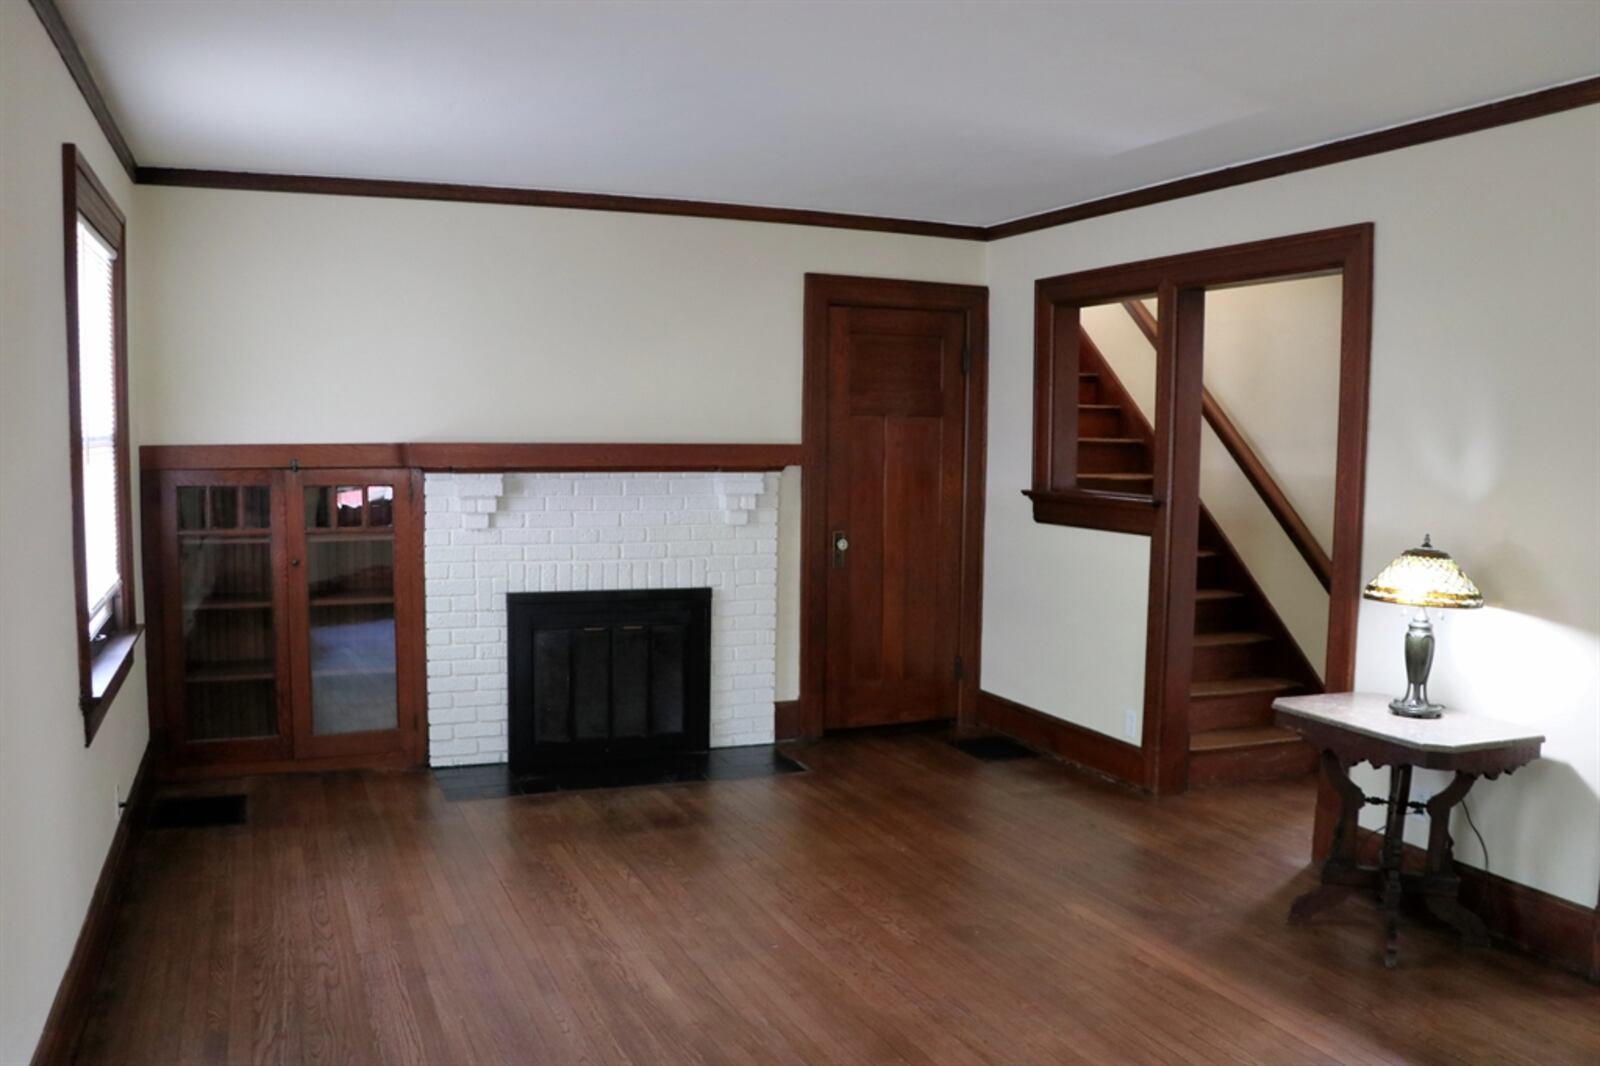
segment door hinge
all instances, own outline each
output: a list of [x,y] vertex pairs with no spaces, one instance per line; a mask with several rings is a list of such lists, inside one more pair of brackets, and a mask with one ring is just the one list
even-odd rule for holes
[[291,458],[289,466],[289,470],[293,473],[298,473],[300,469],[300,465],[297,458]]
[[962,351],[961,362],[961,371],[964,376],[970,374],[971,364],[971,352],[970,343],[964,342]]
[[956,656],[954,662],[954,676],[957,681],[964,679],[964,662],[961,656]]

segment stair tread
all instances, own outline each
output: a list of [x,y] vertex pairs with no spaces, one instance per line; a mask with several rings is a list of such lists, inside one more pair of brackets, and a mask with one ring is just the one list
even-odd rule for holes
[[1291,730],[1275,726],[1248,726],[1207,731],[1191,734],[1189,746],[1190,753],[1230,750],[1301,742],[1300,735]]
[[1123,408],[1118,404],[1080,403],[1078,406],[1080,410],[1103,411],[1109,411],[1120,412]]
[[1194,642],[1196,647],[1238,644],[1269,643],[1273,638],[1269,633],[1254,631],[1219,631],[1195,634]]
[[1120,437],[1081,437],[1077,439],[1080,444],[1090,443],[1095,444],[1138,445],[1143,445],[1144,441],[1138,438]]
[[1147,473],[1107,472],[1094,472],[1080,471],[1080,476],[1102,479],[1123,480],[1153,480],[1153,474]]
[[1219,553],[1214,549],[1208,549],[1202,548],[1197,551],[1197,558],[1207,558],[1214,557]]
[[1261,693],[1283,692],[1301,688],[1301,684],[1292,679],[1273,677],[1246,677],[1192,682],[1190,688],[1191,698],[1223,697]]
[[1196,600],[1216,600],[1242,598],[1245,593],[1236,589],[1218,588],[1197,589]]

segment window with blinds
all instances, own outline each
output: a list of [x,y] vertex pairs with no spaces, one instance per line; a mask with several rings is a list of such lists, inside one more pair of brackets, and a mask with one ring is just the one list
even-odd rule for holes
[[88,636],[101,633],[112,619],[122,586],[120,548],[117,437],[117,370],[115,272],[116,254],[82,215],[77,219],[77,308],[78,400],[84,553],[83,593],[88,609]]
[[90,742],[119,688],[130,672],[139,631],[134,604],[126,384],[126,219],[75,145],[62,145],[65,198],[65,274],[74,582],[80,692],[86,743]]

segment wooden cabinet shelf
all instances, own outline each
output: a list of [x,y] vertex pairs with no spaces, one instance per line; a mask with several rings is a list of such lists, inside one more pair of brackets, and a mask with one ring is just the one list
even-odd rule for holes
[[191,684],[214,684],[236,682],[274,681],[277,677],[276,664],[273,660],[259,660],[228,663],[210,663],[189,665],[185,671],[185,680]]
[[215,596],[199,600],[188,602],[183,605],[185,611],[223,611],[246,610],[270,610],[273,606],[272,600],[263,598]]
[[346,594],[312,595],[309,605],[314,608],[329,608],[386,605],[393,605],[396,598],[392,595],[356,593]]
[[147,492],[146,548],[155,561],[148,569],[154,625],[152,725],[162,744],[165,772],[173,776],[285,769],[303,761],[316,765],[395,765],[425,760],[421,477],[417,471],[388,469],[220,470],[161,470]]

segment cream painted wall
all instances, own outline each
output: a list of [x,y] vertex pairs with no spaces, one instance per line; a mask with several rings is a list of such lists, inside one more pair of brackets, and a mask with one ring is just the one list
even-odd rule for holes
[[[1600,483],[1594,472],[1600,449],[1600,300],[1600,107],[1590,107],[1466,136],[1016,237],[988,247],[993,332],[984,687],[1109,734],[1142,685],[1143,633],[1130,619],[1107,619],[1104,600],[1145,602],[1146,558],[1121,535],[1033,526],[1017,492],[1029,481],[1032,281],[1041,276],[1357,222],[1376,222],[1374,330],[1363,569],[1369,575],[1427,530],[1462,562],[1494,606],[1443,617],[1432,694],[1455,707],[1536,725],[1549,737],[1543,761],[1478,787],[1468,801],[1487,840],[1490,870],[1592,908],[1600,881]],[[1355,687],[1387,693],[1402,688],[1402,608],[1363,604]],[[1070,669],[1057,656],[1019,655],[1006,644],[1035,628],[1049,631],[1038,643],[1068,649]],[[1453,828],[1461,858],[1481,866],[1484,860],[1463,821]],[[1112,646],[1093,656],[1070,651],[1086,635]],[[1441,787],[1434,775],[1419,775],[1427,792]],[[1372,792],[1384,786],[1370,773],[1361,782]]]
[[[0,931],[0,1062],[23,1063],[31,1057],[76,941],[118,821],[115,799],[126,795],[148,740],[143,650],[90,748],[85,749],[78,700],[70,502],[63,248],[61,144],[75,142],[130,219],[129,240],[135,248],[144,231],[135,215],[131,186],[31,8],[25,3],[0,3],[0,679]],[[132,440],[140,440],[140,392],[130,395]]]
[[[1336,275],[1217,289],[1206,294],[1204,385],[1240,429],[1326,551],[1331,551],[1339,376],[1342,282]],[[1201,498],[1319,674],[1324,667],[1328,627],[1328,595],[1207,422],[1201,428]],[[1085,308],[1081,322],[1148,419],[1154,419],[1155,349],[1119,303]]]
[[[143,238],[132,259],[142,280],[132,318],[142,346],[147,442],[184,444],[425,440],[706,442],[799,442],[801,431],[803,275],[810,271],[981,283],[984,249],[974,242],[742,222],[486,205],[143,187],[137,190]],[[798,695],[798,470],[782,480],[777,698]]]

